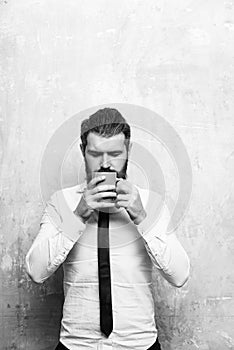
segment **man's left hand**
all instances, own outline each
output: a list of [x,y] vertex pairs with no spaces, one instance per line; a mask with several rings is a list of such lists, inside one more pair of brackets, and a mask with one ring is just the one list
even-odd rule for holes
[[123,179],[121,179],[117,182],[116,189],[117,196],[116,199],[116,206],[117,208],[121,208],[121,207],[125,208],[133,222],[138,225],[141,221],[143,221],[146,216],[146,213],[142,204],[140,196],[137,188],[128,181]]

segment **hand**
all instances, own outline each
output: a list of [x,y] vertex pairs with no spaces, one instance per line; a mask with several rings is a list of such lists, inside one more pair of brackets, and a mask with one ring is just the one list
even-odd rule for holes
[[128,181],[126,180],[120,179],[117,183],[116,189],[117,195],[116,199],[115,204],[117,208],[121,208],[121,207],[125,208],[133,222],[138,225],[146,216],[146,213],[142,204],[140,196],[137,188]]
[[74,212],[77,215],[81,217],[86,221],[90,216],[95,209],[99,210],[104,208],[108,208],[115,207],[115,202],[103,202],[100,200],[110,197],[116,198],[117,195],[115,191],[115,185],[104,185],[98,184],[105,179],[105,176],[99,176],[92,179],[88,184],[86,189],[83,194],[77,207]]

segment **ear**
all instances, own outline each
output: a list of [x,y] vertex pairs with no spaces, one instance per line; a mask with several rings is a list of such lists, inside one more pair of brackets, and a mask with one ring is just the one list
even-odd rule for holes
[[132,142],[129,142],[128,151],[128,157],[130,153],[132,148]]
[[80,144],[80,149],[83,156],[84,158],[85,156],[85,149],[83,145],[84,144]]

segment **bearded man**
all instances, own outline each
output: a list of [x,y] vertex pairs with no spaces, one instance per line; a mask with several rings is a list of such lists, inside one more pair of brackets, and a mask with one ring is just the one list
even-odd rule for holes
[[[59,343],[55,350],[102,350],[148,350],[161,350],[155,319],[155,308],[153,296],[152,269],[156,268],[169,283],[176,287],[182,287],[189,277],[189,258],[174,233],[167,235],[167,226],[170,220],[170,213],[165,203],[160,207],[160,195],[155,193],[149,197],[148,190],[140,188],[129,181],[127,175],[128,161],[131,149],[131,130],[129,125],[117,109],[105,108],[98,111],[81,123],[81,151],[84,158],[86,174],[85,183],[55,192],[48,202],[41,220],[40,230],[26,257],[27,272],[35,282],[42,283],[62,265],[64,270],[64,301]],[[105,181],[109,174],[115,175],[111,184]],[[151,198],[148,207],[148,213],[146,209],[147,198]]]

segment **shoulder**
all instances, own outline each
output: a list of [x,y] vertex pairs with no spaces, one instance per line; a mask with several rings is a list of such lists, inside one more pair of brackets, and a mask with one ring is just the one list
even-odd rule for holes
[[147,220],[149,226],[159,224],[160,221],[165,221],[165,217],[168,222],[168,209],[165,201],[165,197],[163,194],[153,190],[149,189],[142,188],[138,186],[136,186],[140,195],[143,206],[147,214],[148,219]]
[[145,205],[149,202],[152,204],[150,205],[154,204],[154,206],[160,206],[160,204],[162,205],[164,201],[164,198],[162,194],[156,191],[154,191],[150,189],[143,188],[136,185],[135,185],[138,190],[139,193],[142,201]]
[[51,198],[50,198],[49,202],[59,210],[60,209],[66,205],[69,209],[73,211],[75,210],[84,190],[84,184],[80,184],[70,187],[68,187],[58,190],[52,194]]
[[[144,208],[146,210],[147,216],[145,220],[138,227],[143,230],[144,233],[149,232],[153,228],[159,232],[167,232],[168,226],[170,222],[171,218],[171,214],[169,209],[164,195],[156,191],[145,189],[139,188],[137,185],[138,190],[141,197]],[[144,202],[143,200],[144,197]]]

